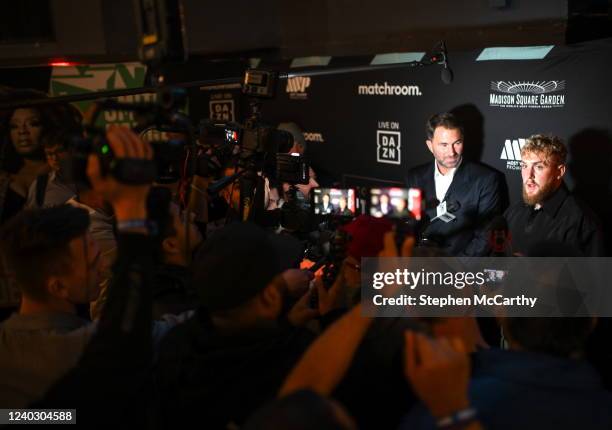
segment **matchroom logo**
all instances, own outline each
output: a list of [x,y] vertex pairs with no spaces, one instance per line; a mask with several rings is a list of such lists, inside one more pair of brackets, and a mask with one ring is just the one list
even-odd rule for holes
[[501,153],[500,160],[506,160],[506,168],[509,170],[520,170],[521,154],[521,148],[526,144],[526,139],[521,138],[517,139],[506,139]]
[[553,81],[491,81],[490,106],[504,108],[557,108],[564,107],[565,103],[565,80]]
[[418,85],[390,85],[386,82],[382,83],[383,84],[377,83],[358,86],[358,95],[381,95],[404,96],[421,96],[422,93]]
[[306,100],[308,97],[306,90],[311,84],[311,78],[307,76],[299,76],[293,77],[287,79],[286,91],[291,99],[298,100]]
[[323,143],[325,142],[324,138],[322,134],[318,132],[304,132],[303,135],[306,142],[310,142]]

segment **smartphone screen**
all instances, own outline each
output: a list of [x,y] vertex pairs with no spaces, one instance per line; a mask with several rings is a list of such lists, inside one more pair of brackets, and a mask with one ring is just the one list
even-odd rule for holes
[[348,216],[352,217],[356,216],[357,212],[356,194],[355,189],[325,188],[315,188],[313,191],[313,200],[312,205],[315,215],[325,215]]
[[422,194],[420,189],[414,188],[370,188],[369,211],[370,215],[376,217],[386,217],[398,219],[413,219],[420,220],[422,213]]

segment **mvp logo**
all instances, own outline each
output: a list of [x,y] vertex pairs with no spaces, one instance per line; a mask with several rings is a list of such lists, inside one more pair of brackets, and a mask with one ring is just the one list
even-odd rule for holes
[[311,78],[306,76],[300,76],[296,77],[288,78],[287,83],[286,91],[292,99],[306,99],[307,97],[306,89],[310,86],[311,82]]
[[303,92],[309,87],[311,82],[311,78],[305,76],[303,77],[297,77],[289,78],[287,82],[287,86],[286,91],[289,93]]
[[509,170],[520,170],[521,154],[521,149],[526,144],[526,139],[520,138],[518,139],[506,139],[500,157],[501,160],[506,160],[506,168]]

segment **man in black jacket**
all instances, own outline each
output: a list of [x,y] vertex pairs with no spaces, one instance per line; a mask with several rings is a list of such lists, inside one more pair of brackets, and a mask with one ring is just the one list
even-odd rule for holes
[[[89,217],[86,211],[66,205],[56,207],[23,211],[1,230],[0,237],[3,258],[23,293],[19,310],[0,326],[0,403],[5,407],[23,407],[41,397],[49,387],[77,363],[92,336],[104,325],[105,318],[93,322],[80,318],[77,312],[77,305],[87,304],[98,297],[101,272],[100,249],[88,231]],[[90,178],[94,189],[114,207],[118,233],[122,233],[138,225],[146,233],[146,209],[144,203],[149,186],[130,186],[122,184],[110,177],[91,177],[95,164],[90,164]],[[144,145],[132,131],[121,128],[110,128],[107,136],[117,158],[126,157],[127,149],[140,151],[134,155],[152,157],[152,150]],[[174,325],[190,316],[186,314],[147,324],[156,345]],[[122,311],[133,317],[133,310],[125,303],[116,316],[120,321]],[[138,250],[138,244],[123,251],[128,254]],[[147,279],[153,268],[146,268]],[[120,294],[127,294],[127,287],[123,287]],[[115,278],[119,277],[115,269]],[[137,259],[137,255],[129,259]]]
[[603,237],[597,221],[590,211],[568,191],[563,180],[566,169],[567,150],[561,140],[556,136],[532,135],[521,150],[521,170],[523,185],[523,201],[511,206],[505,213],[511,237],[512,252],[516,254],[525,255],[530,247],[542,241],[554,241],[573,244],[584,256],[603,256]]
[[156,369],[159,404],[163,425],[170,427],[184,427],[197,420],[205,423],[210,428],[225,428],[229,425],[241,425],[250,413],[267,401],[275,397],[285,376],[315,336],[308,330],[296,327],[300,320],[316,317],[318,312],[310,308],[309,294],[303,295],[294,306],[290,303],[291,289],[282,273],[301,261],[303,251],[301,243],[290,236],[274,235],[249,222],[230,224],[212,234],[203,244],[194,260],[194,284],[199,294],[202,307],[182,328],[170,332],[162,344]]
[[173,201],[170,189],[160,186],[153,186],[149,192],[147,203],[147,211],[157,224],[157,238],[160,257],[160,263],[155,267],[152,286],[153,304],[153,318],[159,318],[166,314],[179,314],[185,311],[196,309],[199,304],[198,296],[192,284],[192,270],[191,266],[192,254],[202,241],[202,236],[194,221],[191,213],[187,217]]
[[439,247],[449,255],[458,256],[483,256],[489,253],[488,239],[485,228],[490,219],[501,212],[501,183],[498,173],[489,167],[463,159],[464,139],[463,127],[452,113],[442,113],[431,116],[426,125],[427,146],[434,157],[434,161],[411,169],[406,178],[406,187],[421,189],[426,206],[425,217],[421,238]]

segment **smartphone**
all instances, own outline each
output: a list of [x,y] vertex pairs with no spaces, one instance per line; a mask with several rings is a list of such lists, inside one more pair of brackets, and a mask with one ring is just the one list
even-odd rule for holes
[[395,188],[370,188],[369,209],[370,215],[376,217],[387,217],[397,219],[413,219],[420,220],[421,218],[423,209],[422,204],[422,193],[420,189],[416,188]]
[[338,216],[353,217],[358,214],[358,201],[356,198],[356,190],[352,188],[345,189],[337,188],[314,188],[312,198],[312,206],[315,215],[333,215]]

